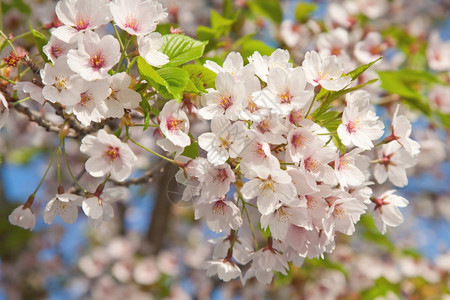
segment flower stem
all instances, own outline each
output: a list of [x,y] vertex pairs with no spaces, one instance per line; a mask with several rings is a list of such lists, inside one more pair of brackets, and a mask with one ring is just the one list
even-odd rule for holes
[[129,140],[136,145],[145,150],[161,158],[174,164],[179,165],[176,161],[162,155],[142,145],[130,137],[128,129],[128,127],[126,127],[126,135]]
[[53,153],[49,164],[45,172],[38,185],[34,191],[34,192],[30,195],[34,197],[37,192],[40,188],[50,169],[52,165],[56,155],[57,155],[60,144],[58,146]]
[[66,164],[68,170],[70,174],[70,175],[74,182],[77,187],[86,194],[87,192],[79,183],[73,174],[71,170],[70,165],[68,161],[67,154],[65,148],[65,139],[62,139],[62,142],[63,154]]

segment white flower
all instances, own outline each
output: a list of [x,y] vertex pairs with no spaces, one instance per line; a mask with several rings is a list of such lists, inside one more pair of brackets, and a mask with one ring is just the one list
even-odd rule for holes
[[244,123],[239,121],[232,124],[226,116],[218,116],[213,119],[211,125],[211,132],[204,133],[198,137],[198,143],[200,147],[208,152],[207,155],[208,160],[215,165],[224,164],[229,157],[234,158],[238,157],[244,147],[246,134],[246,129]]
[[175,100],[171,100],[166,103],[161,111],[159,116],[161,121],[160,125],[160,129],[164,136],[172,142],[175,146],[184,147],[188,146],[191,142],[189,135],[188,137],[189,127],[189,120],[185,112],[179,108],[181,104]]
[[[255,96],[255,103],[262,107],[269,108],[274,112],[281,116],[286,116],[294,109],[301,109],[313,99],[313,91],[305,91],[306,83],[305,73],[302,68],[298,67],[293,69],[289,69],[275,68],[271,70],[267,76],[267,87],[260,93],[267,93],[266,97],[260,96]],[[268,99],[262,102],[262,100],[268,97]]]
[[281,144],[286,142],[286,138],[283,135],[287,134],[288,128],[281,123],[280,117],[275,114],[265,116],[260,122],[253,122],[252,126],[251,128],[256,131],[262,134],[266,137],[268,143],[275,144]]
[[340,56],[346,55],[346,50],[350,43],[349,35],[348,31],[344,29],[339,27],[330,31],[326,33],[319,33],[316,44],[318,50],[321,57],[325,57],[333,55]]
[[347,235],[351,235],[355,230],[354,224],[359,220],[361,214],[365,213],[366,205],[358,200],[354,198],[346,192],[342,191],[336,191],[333,196],[327,197],[326,199],[329,204],[329,209],[326,218],[324,222],[324,228],[325,232],[328,236],[332,235],[334,231],[338,231],[343,233]]
[[442,113],[446,114],[450,114],[450,87],[442,85],[437,84],[432,87],[432,88],[428,96],[429,96],[431,106],[436,109],[440,110]]
[[231,201],[225,201],[221,198],[214,201],[204,202],[198,202],[195,209],[195,219],[206,218],[206,222],[209,228],[213,231],[217,233],[231,229],[236,230],[241,227],[243,222],[239,208]]
[[342,118],[342,122],[337,129],[339,137],[344,145],[349,146],[354,145],[362,149],[369,150],[374,147],[372,141],[379,138],[383,135],[384,124],[382,123],[371,109],[370,104],[370,95],[367,91],[360,90],[346,95],[347,106],[344,110]]
[[72,43],[77,41],[77,40],[84,31],[95,29],[109,22],[110,18],[109,6],[110,2],[109,0],[98,0],[94,1],[88,0],[62,0],[57,3],[55,10],[59,20],[65,25],[57,28],[52,31],[52,35],[56,36],[59,39],[67,43]]
[[111,2],[110,7],[111,13],[114,19],[114,22],[123,30],[124,30],[130,34],[140,36],[148,34],[155,30],[158,23],[166,18],[167,14],[161,3],[151,0],[116,0]]
[[382,38],[381,34],[378,32],[370,32],[363,40],[356,43],[354,51],[354,54],[360,63],[367,64],[374,61],[382,56],[387,47]]
[[265,136],[260,133],[256,131],[249,131],[248,138],[248,142],[245,147],[245,150],[240,154],[241,160],[241,168],[244,174],[250,176],[251,172],[256,168],[277,169],[280,167],[279,161],[272,153],[269,145]]
[[95,81],[86,81],[80,78],[75,81],[78,85],[76,88],[79,94],[77,98],[76,98],[79,102],[72,106],[68,106],[66,109],[68,113],[73,113],[80,122],[85,126],[89,126],[91,122],[99,122],[107,117],[100,113],[99,108],[100,103],[106,99],[111,92],[109,86],[108,80],[107,79]]
[[438,71],[445,71],[450,70],[450,42],[448,41],[443,42],[440,37],[439,33],[437,31],[433,31],[430,35],[430,39],[428,45],[426,53],[429,67],[433,70]]
[[53,199],[48,202],[44,210],[43,216],[45,224],[46,223],[50,225],[58,214],[64,222],[69,224],[73,224],[76,220],[78,216],[78,206],[82,206],[81,205],[83,198],[80,196],[72,194],[57,194]]
[[249,65],[244,66],[244,62],[242,57],[240,53],[236,52],[230,52],[225,59],[222,68],[215,62],[209,60],[205,62],[204,66],[209,69],[216,73],[221,73],[225,72],[230,74],[237,81],[242,81],[254,74],[254,69],[252,64],[247,64]]
[[214,200],[215,198],[219,198],[225,195],[230,189],[230,184],[236,180],[235,175],[231,168],[229,164],[222,164],[217,166],[213,165],[209,165],[205,178],[204,185],[202,191],[201,198],[206,201]]
[[314,51],[305,53],[305,58],[302,64],[303,68],[305,72],[306,78],[311,85],[315,86],[319,85],[328,90],[333,91],[337,91],[342,89],[349,85],[351,81],[351,77],[347,76],[343,76],[344,66],[342,60],[333,55],[325,58],[321,59],[318,53]]
[[289,132],[287,136],[286,156],[293,162],[298,163],[303,158],[303,154],[306,147],[312,147],[314,144],[320,147],[324,145],[317,135],[313,133],[309,127],[293,127]]
[[289,61],[290,57],[289,52],[286,50],[281,49],[277,49],[269,56],[262,56],[259,52],[255,51],[252,56],[248,58],[249,62],[254,65],[256,75],[264,81],[267,82],[267,76],[271,70],[277,68],[288,69],[292,67],[292,65]]
[[304,208],[300,207],[294,207],[288,206],[280,203],[276,206],[274,211],[266,215],[262,215],[260,221],[262,229],[266,230],[269,226],[271,234],[275,239],[284,240],[287,234],[289,226],[292,224],[309,229],[308,219],[307,212]]
[[149,64],[156,67],[160,67],[168,63],[169,59],[167,55],[159,51],[163,43],[163,38],[160,33],[154,32],[150,34],[145,36],[139,36],[137,40],[138,40],[138,49],[139,53],[145,60]]
[[215,81],[216,89],[208,89],[208,93],[203,95],[202,102],[203,107],[197,112],[205,119],[210,120],[217,116],[224,115],[230,119],[235,120],[241,112],[243,108],[243,103],[245,96],[245,86],[240,82],[236,82],[230,73],[223,72],[218,74]]
[[395,111],[392,122],[392,137],[407,150],[409,154],[413,156],[417,155],[420,151],[420,147],[419,143],[413,140],[409,137],[411,133],[412,128],[411,124],[407,118],[403,115],[398,116],[399,104]]
[[48,59],[53,63],[60,57],[68,54],[69,50],[77,48],[76,47],[76,43],[67,43],[59,39],[54,35],[51,35],[49,42],[42,48],[43,52],[47,55]]
[[374,175],[377,182],[381,184],[385,182],[388,177],[391,182],[396,186],[402,187],[408,184],[408,181],[406,173],[406,169],[411,167],[416,164],[416,159],[409,154],[406,150],[402,148],[400,144],[394,141],[387,144],[383,145],[381,150],[378,156],[379,158],[377,163],[374,168]]
[[244,282],[253,277],[255,277],[260,283],[265,284],[270,284],[272,280],[273,276],[273,271],[281,272],[282,274],[287,275],[286,269],[289,269],[286,259],[278,250],[272,247],[272,245],[269,245],[263,248],[262,248],[255,253],[251,267],[247,271],[244,277]]
[[252,179],[244,184],[241,190],[243,197],[248,200],[257,197],[257,206],[260,213],[266,215],[274,211],[280,201],[288,205],[293,204],[296,199],[296,190],[291,178],[286,171],[276,169],[268,170],[263,168],[259,168],[254,171],[258,177]]
[[123,181],[130,176],[133,166],[137,159],[127,144],[124,143],[114,135],[108,133],[103,129],[98,131],[97,137],[90,135],[85,136],[80,147],[80,151],[90,156],[85,165],[87,172],[94,177],[100,177],[106,175],[107,173],[111,173],[111,178],[118,181]]
[[98,103],[98,109],[101,114],[105,117],[120,118],[124,115],[124,109],[133,109],[138,107],[141,100],[142,100],[140,94],[133,90],[129,88],[131,81],[131,76],[123,72],[124,73],[117,73],[110,77],[110,84],[111,94],[105,100]]
[[134,268],[133,275],[134,280],[139,284],[144,285],[149,285],[153,284],[157,282],[161,276],[154,259],[152,258],[146,258],[138,262]]
[[225,237],[221,237],[214,240],[209,240],[215,245],[214,250],[212,255],[213,259],[218,259],[226,256],[231,245],[233,244],[233,248],[232,257],[240,264],[245,265],[251,260],[253,251],[250,240],[244,237],[235,236],[236,233],[233,230],[229,235]]
[[368,170],[370,158],[364,155],[359,155],[364,150],[356,148],[349,152],[339,156],[335,161],[335,170],[338,182],[344,188],[349,187],[357,187],[363,184],[364,181],[368,178],[369,174]]
[[24,205],[22,205],[18,207],[9,215],[8,219],[11,224],[14,225],[27,229],[33,230],[35,226],[36,222],[36,218],[34,214],[30,208],[24,208]]
[[31,82],[26,81],[24,82],[16,82],[16,83],[13,87],[13,89],[18,91],[18,97],[20,98],[24,98],[27,96],[23,94],[28,94],[31,99],[36,101],[41,104],[44,104],[45,99],[44,99],[42,87],[39,86]]
[[2,93],[0,91],[0,129],[5,125],[9,115],[9,110],[8,103],[6,100],[6,99]]
[[75,74],[69,67],[67,63],[67,57],[64,55],[55,60],[54,65],[47,63],[40,72],[42,80],[45,86],[42,90],[43,97],[53,103],[59,102],[63,105],[68,106],[74,105],[80,101],[80,89],[81,81],[78,75]]
[[386,231],[386,225],[393,227],[400,225],[404,220],[403,216],[398,208],[399,207],[406,207],[409,202],[404,198],[400,196],[395,195],[395,190],[389,190],[382,194],[379,198],[375,198],[372,200],[375,205],[374,210],[374,214],[375,224],[380,232],[384,234]]
[[69,51],[67,57],[68,57],[67,62],[70,68],[84,79],[90,81],[103,78],[107,76],[108,72],[113,66],[119,62],[120,56],[120,48],[118,40],[111,35],[107,35],[100,39],[97,33],[91,31],[87,31],[78,42],[78,50],[73,49]]
[[113,208],[111,204],[119,200],[122,200],[126,198],[128,194],[126,188],[122,187],[115,187],[113,188],[106,188],[102,191],[97,192],[88,196],[82,202],[82,208],[85,214],[89,217],[89,223],[95,227],[98,227],[103,221],[107,221],[113,217],[114,217],[114,212]]
[[204,267],[203,267],[206,271],[207,277],[211,277],[217,274],[220,279],[226,282],[230,281],[230,280],[238,277],[242,280],[242,275],[241,271],[238,266],[231,261],[231,259],[217,259],[219,260],[205,262]]

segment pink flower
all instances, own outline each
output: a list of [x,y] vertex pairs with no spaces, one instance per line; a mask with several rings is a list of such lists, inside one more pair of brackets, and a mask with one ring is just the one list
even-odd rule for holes
[[105,78],[112,67],[119,62],[120,56],[120,48],[119,43],[116,38],[111,35],[107,35],[100,39],[97,33],[88,30],[78,42],[78,50],[71,49],[68,53],[68,57],[67,62],[69,66],[74,72],[79,74],[84,79],[90,81]]
[[109,10],[110,0],[98,0],[94,1],[90,0],[60,0],[56,6],[56,14],[58,18],[65,26],[60,26],[52,31],[52,35],[56,36],[59,39],[67,43],[72,43],[77,41],[84,31],[88,31],[99,27],[110,22],[110,14]]
[[133,166],[137,159],[127,144],[124,143],[114,135],[108,133],[103,129],[98,131],[98,136],[88,135],[82,139],[82,143],[80,147],[80,151],[90,156],[85,165],[87,172],[94,177],[100,177],[110,173],[112,179],[119,181],[123,181],[130,176]]
[[140,36],[147,35],[155,30],[158,23],[166,18],[168,15],[163,7],[159,2],[151,0],[117,0],[110,3],[110,10],[116,24],[123,30],[124,30],[130,34]]
[[27,229],[33,230],[35,226],[36,222],[36,218],[34,214],[30,208],[26,208],[22,205],[18,207],[9,215],[8,219],[11,224],[14,225]]
[[378,198],[373,197],[372,201],[375,205],[374,210],[374,214],[375,224],[380,232],[384,234],[386,231],[386,225],[393,227],[395,227],[403,223],[404,219],[398,207],[405,207],[408,205],[408,201],[404,198],[400,196],[394,195],[395,190],[389,190],[384,193]]

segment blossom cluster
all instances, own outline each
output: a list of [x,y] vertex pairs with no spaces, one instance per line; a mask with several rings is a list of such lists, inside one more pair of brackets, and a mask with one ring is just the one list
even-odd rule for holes
[[[389,181],[393,186],[402,187],[408,183],[406,170],[416,164],[420,145],[410,138],[412,126],[407,118],[395,110],[388,136],[385,127],[371,105],[372,95],[357,85],[357,77],[380,56],[370,45],[380,43],[375,36],[367,36],[367,42],[356,47],[355,54],[364,65],[363,71],[347,72],[346,62],[333,51],[307,51],[300,66],[294,65],[287,50],[278,49],[268,56],[255,52],[245,60],[238,52],[230,52],[221,66],[209,59],[200,67],[213,74],[214,82],[209,86],[196,77],[202,83],[198,88],[187,76],[179,80],[174,74],[182,73],[170,56],[161,49],[167,39],[155,30],[158,23],[168,17],[162,5],[152,0],[118,0],[114,1],[60,0],[56,6],[56,14],[63,25],[52,29],[48,44],[42,49],[47,61],[38,74],[42,82],[18,81],[13,87],[43,105],[54,107],[64,119],[59,128],[60,143],[52,159],[65,151],[65,139],[71,129],[79,135],[79,153],[85,154],[84,169],[90,176],[105,179],[95,189],[85,190],[71,173],[75,190],[65,191],[59,183],[57,194],[46,205],[43,215],[45,223],[52,223],[58,214],[65,223],[75,223],[80,207],[94,227],[114,217],[113,203],[127,197],[127,189],[123,187],[106,187],[109,182],[124,183],[132,174],[138,160],[128,141],[180,167],[175,179],[186,186],[181,199],[194,202],[195,219],[202,219],[213,232],[227,234],[216,241],[213,259],[204,265],[208,277],[217,274],[224,282],[239,277],[244,282],[253,277],[266,285],[272,281],[274,271],[287,274],[289,261],[300,267],[305,258],[321,257],[334,250],[336,233],[352,235],[362,214],[369,212],[373,214],[377,228],[384,234],[387,226],[399,226],[404,220],[399,208],[409,203],[392,189],[374,195],[371,186]],[[129,128],[144,118],[144,128],[156,127],[156,144],[172,158],[164,156],[143,146],[129,135]],[[26,203],[13,211],[9,218],[11,223],[32,230],[37,222],[31,208],[36,190]],[[190,100],[196,96],[177,97],[177,89],[169,85],[171,81],[192,82],[192,87],[186,87],[185,94],[197,93],[200,99],[198,105]],[[132,38],[136,45],[139,76],[134,74],[127,47]],[[128,34],[127,44],[106,31],[110,23]],[[9,112],[7,100],[1,95],[0,127],[6,122]],[[203,130],[195,139],[192,124],[210,121],[210,130]],[[245,232],[251,232],[255,248],[242,237]],[[201,154],[188,155],[189,149],[198,145]],[[342,31],[330,33],[338,41]],[[244,277],[240,266],[249,265]],[[148,100],[159,92],[160,97],[153,102]],[[261,234],[264,238],[264,246],[259,246]],[[132,118],[143,111],[145,116]],[[78,130],[76,124],[89,131]]]
[[[373,141],[380,139],[384,133],[384,126],[370,106],[370,93],[361,90],[346,94],[346,104],[334,108],[335,113],[341,111],[336,132],[330,132],[326,126],[319,125],[320,117],[316,112],[319,108],[315,101],[322,88],[332,92],[343,90],[351,84],[352,78],[343,74],[343,62],[335,56],[322,58],[315,52],[306,53],[302,66],[294,67],[287,51],[278,49],[270,57],[262,56],[257,52],[248,58],[249,64],[245,65],[240,53],[230,53],[221,67],[209,60],[204,65],[217,73],[215,89],[210,89],[202,98],[202,107],[198,111],[199,116],[211,121],[211,131],[198,136],[198,144],[206,153],[206,158],[200,157],[187,162],[177,175],[177,180],[186,185],[182,200],[194,200],[195,219],[204,219],[212,232],[230,232],[217,246],[213,260],[205,264],[208,274],[217,274],[226,281],[240,276],[244,281],[254,276],[263,283],[271,283],[274,270],[285,274],[290,261],[299,267],[305,257],[312,258],[334,251],[336,232],[351,235],[355,230],[355,224],[367,210],[373,212],[376,225],[383,234],[387,226],[398,226],[404,219],[398,208],[406,206],[408,201],[391,190],[379,195],[373,195],[370,163],[374,165],[373,176],[377,183],[383,183],[388,179],[395,186],[402,187],[407,184],[406,169],[412,167],[419,152],[419,144],[410,138],[411,126],[406,117],[395,113],[392,123],[392,133],[378,144],[380,149],[376,152]],[[188,128],[172,125],[188,123],[180,107],[168,101],[161,114],[161,120],[167,120],[170,133],[164,135],[175,147],[168,151],[179,153]],[[266,245],[258,249],[243,246],[237,233],[245,226],[264,229],[268,236]],[[251,260],[251,266],[243,278],[238,264],[246,265]],[[345,147],[338,147],[336,140],[340,141]],[[245,214],[249,222],[244,222]]]

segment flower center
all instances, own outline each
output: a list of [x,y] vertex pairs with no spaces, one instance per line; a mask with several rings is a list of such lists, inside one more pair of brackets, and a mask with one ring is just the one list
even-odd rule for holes
[[285,223],[289,223],[290,221],[291,214],[290,212],[285,210],[283,206],[276,210],[277,217],[277,221],[281,223],[281,222]]
[[221,96],[219,103],[219,106],[226,110],[233,104],[232,101],[232,100],[230,96]]
[[81,98],[80,103],[82,106],[90,106],[92,101],[91,94],[90,94],[86,92],[85,92],[81,94]]
[[136,17],[135,15],[128,14],[126,17],[124,27],[126,28],[130,28],[137,32],[138,28],[139,22]]
[[109,146],[107,150],[106,150],[104,154],[105,156],[110,158],[111,161],[113,161],[118,158],[120,157],[120,155],[119,148],[114,146]]
[[224,168],[220,169],[217,169],[215,173],[215,181],[222,182],[224,182],[227,178],[228,180],[228,175],[226,169],[222,169]]
[[293,97],[290,92],[290,91],[286,89],[283,93],[279,94],[279,98],[281,99],[281,103],[291,103],[291,101]]
[[341,49],[338,47],[332,47],[331,52],[332,55],[336,55],[337,56],[341,54]]
[[336,205],[334,210],[333,213],[334,216],[339,219],[342,219],[346,216],[347,212],[341,205]]
[[319,162],[315,159],[309,158],[304,161],[304,163],[305,169],[310,172],[318,172],[319,170]]
[[308,209],[312,209],[316,207],[318,202],[316,198],[312,196],[306,195],[305,197],[307,201],[307,205]]
[[168,118],[166,122],[166,125],[169,131],[180,130],[181,130],[180,125],[185,121],[178,119],[177,119],[171,116],[171,117]]
[[257,126],[257,128],[263,133],[265,133],[269,131],[272,126],[272,124],[270,120],[268,119],[263,119]]
[[91,62],[91,67],[97,69],[102,68],[105,62],[105,58],[104,54],[100,51],[98,51],[94,54],[91,54],[90,60]]
[[262,184],[262,190],[261,188],[262,194],[271,193],[275,193],[275,182],[273,180],[269,179],[267,180],[265,180]]
[[85,30],[89,25],[90,20],[89,17],[85,16],[77,15],[77,17],[75,19],[75,28],[80,31],[83,30]]
[[222,200],[218,200],[220,201],[215,202],[213,207],[212,209],[212,213],[216,215],[225,215],[225,211],[226,205]]
[[304,148],[306,143],[306,137],[304,135],[298,134],[294,134],[291,139],[291,143],[297,148]]
[[52,46],[50,50],[51,54],[56,58],[57,58],[62,55],[63,51],[59,45],[55,45],[57,46]]
[[349,162],[350,164],[350,159],[347,157],[343,156],[339,158],[339,163],[338,170],[340,170],[347,169]]
[[259,143],[256,146],[256,151],[255,151],[257,156],[262,158],[266,158],[267,156],[263,148],[263,144]]
[[346,128],[349,133],[353,133],[357,131],[357,130],[361,128],[361,125],[359,120],[357,119],[355,120],[349,121],[346,126]]
[[257,110],[259,109],[255,102],[251,99],[253,98],[249,98],[248,101],[248,105],[246,109],[252,113],[253,113]]

